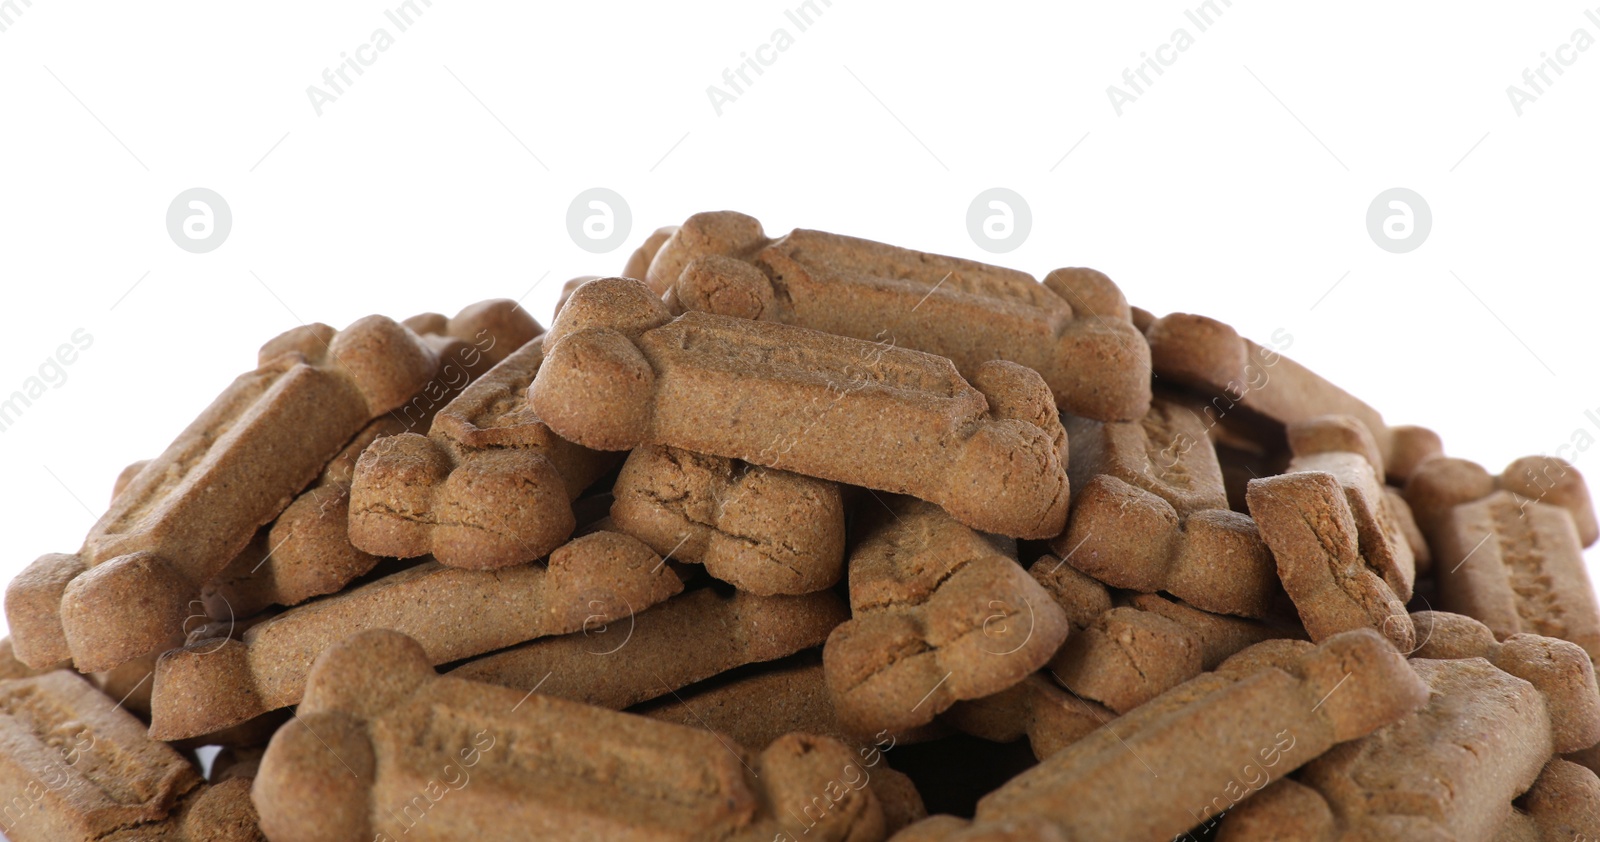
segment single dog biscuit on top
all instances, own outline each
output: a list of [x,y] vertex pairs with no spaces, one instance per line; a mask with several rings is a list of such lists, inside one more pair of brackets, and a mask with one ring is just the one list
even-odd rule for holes
[[71,657],[80,671],[101,671],[179,642],[191,599],[246,546],[258,528],[273,520],[365,424],[408,401],[437,370],[437,354],[411,331],[386,317],[370,316],[337,333],[324,325],[302,326],[268,342],[261,350],[259,368],[240,376],[150,464],[138,473],[93,527],[79,553],[43,555],[7,586],[6,611],[18,657],[41,666]]
[[[1433,550],[1440,608],[1477,618],[1501,638],[1524,631],[1574,641],[1593,657],[1600,656],[1600,610],[1582,555],[1582,540],[1573,509],[1589,512],[1588,495],[1581,476],[1563,461],[1531,456],[1517,461],[1497,479],[1472,462],[1445,457],[1425,462],[1407,485],[1406,495]],[[1541,502],[1521,492],[1539,493],[1524,477],[1537,464],[1537,473],[1560,479]]]
[[1390,588],[1403,603],[1411,598],[1416,574],[1416,559],[1404,524],[1412,519],[1407,504],[1395,497],[1384,483],[1382,456],[1373,437],[1363,422],[1351,416],[1330,415],[1290,423],[1286,429],[1293,457],[1285,473],[1319,471],[1333,475],[1344,489],[1351,513],[1355,517],[1359,541],[1369,563],[1379,571]]
[[979,366],[969,385],[946,358],[786,325],[690,312],[675,320],[645,284],[627,279],[601,279],[578,288],[545,338],[548,357],[529,390],[533,407],[556,434],[590,448],[624,451],[644,444],[662,444],[931,501],[974,529],[1022,538],[1053,538],[1064,525],[1069,497],[1063,462],[1066,439],[1047,387],[1034,371],[998,359]]
[[395,631],[369,631],[334,644],[318,657],[296,720],[279,731],[268,748],[252,791],[266,832],[276,842],[487,838],[649,840],[881,840],[886,832],[882,809],[853,751],[833,739],[797,734],[783,737],[758,754],[704,731],[537,694],[435,674],[423,646]]
[[1036,673],[1018,684],[991,696],[957,703],[942,715],[940,720],[967,734],[995,742],[1008,743],[1026,736],[1037,760],[1045,759],[1101,727],[1111,727],[1118,716],[1116,712],[1067,691],[1043,673]]
[[1255,617],[1269,615],[1284,600],[1271,555],[1250,518],[1229,509],[1222,473],[1199,411],[1192,403],[1159,393],[1146,416],[1138,421],[1105,423],[1069,416],[1064,417],[1071,453],[1068,462],[1073,490],[1072,515],[1066,530],[1051,542],[1051,551],[1075,568],[1109,585],[1145,592],[1165,591],[1207,611]]
[[1428,689],[1406,662],[1377,632],[1360,628],[1313,645],[1302,641],[1270,640],[1240,652],[1215,671],[1189,680],[1039,762],[980,800],[972,823],[954,819],[912,826],[918,840],[1058,839],[1076,842],[1173,839],[1244,798],[1251,786],[1284,776],[1339,743],[1362,737],[1402,718],[1428,701]]
[[1081,630],[1075,630],[1049,663],[1052,674],[1076,695],[1105,704],[1110,709],[1122,714],[1204,671],[1215,670],[1226,658],[1249,646],[1271,638],[1294,635],[1251,620],[1208,613],[1156,594],[1134,594]]
[[1514,802],[1512,812],[1496,833],[1495,842],[1581,842],[1600,838],[1600,777],[1586,767],[1556,758],[1545,766],[1531,788]]
[[724,595],[710,588],[700,588],[598,628],[588,628],[566,635],[542,638],[469,661],[449,671],[451,676],[529,690],[617,710],[621,710],[740,666],[782,658],[809,647],[820,646],[834,627],[848,618],[850,612],[831,590],[800,596],[759,596],[743,592]]
[[551,551],[571,535],[577,523],[570,503],[615,463],[615,457],[586,449],[555,435],[526,402],[526,391],[546,358],[540,341],[529,341],[477,380],[437,415],[427,436],[409,433],[378,439],[362,453],[354,472],[350,496],[349,538],[353,545],[376,555],[407,558],[430,554],[443,565],[489,570],[529,562]]
[[33,677],[0,682],[0,830],[13,842],[57,842],[105,840],[171,840],[175,842],[243,842],[262,839],[249,795],[249,779],[239,779],[227,784],[207,785],[192,764],[173,747],[149,738],[141,722],[74,672],[58,670]]
[[1391,588],[1373,557],[1371,545],[1362,541],[1360,522],[1351,507],[1349,494],[1336,475],[1321,470],[1283,474],[1250,481],[1247,496],[1251,514],[1273,554],[1282,583],[1312,640],[1321,641],[1332,635],[1362,627],[1378,630],[1403,652],[1414,650],[1415,630],[1401,598]]
[[[1157,377],[1194,389],[1219,415],[1246,414],[1265,418],[1281,426],[1325,415],[1347,415],[1359,419],[1373,434],[1390,475],[1403,480],[1398,464],[1390,464],[1394,443],[1392,433],[1377,410],[1288,357],[1240,336],[1233,328],[1212,318],[1175,312],[1154,321],[1145,333],[1151,349],[1152,366]],[[1273,344],[1288,348],[1293,337],[1282,343],[1275,333]]]
[[808,593],[833,586],[842,574],[845,538],[845,511],[839,487],[832,482],[718,456],[703,455],[676,448],[648,445],[635,449],[627,458],[613,487],[611,517],[617,530],[635,536],[659,552],[676,560],[704,565],[709,574],[744,591],[763,595]]
[[893,732],[924,724],[959,700],[986,697],[1017,683],[1043,666],[1060,646],[1070,630],[1066,614],[1035,579],[983,537],[927,502],[898,497],[886,501],[887,511],[871,510],[850,560],[849,589],[853,617],[831,632],[822,654],[838,717],[854,733],[869,734],[884,728]]
[[[1430,688],[1429,704],[1416,714],[1331,751],[1307,764],[1294,781],[1280,781],[1230,814],[1219,838],[1236,840],[1295,838],[1331,842],[1342,839],[1487,839],[1509,820],[1513,799],[1527,790],[1554,754],[1600,740],[1600,699],[1589,657],[1569,641],[1518,634],[1501,645],[1471,619],[1429,612],[1420,622],[1433,634],[1425,648],[1465,657],[1446,659],[1416,657],[1409,663]],[[1466,653],[1481,648],[1490,657]]]
[[428,562],[353,589],[299,605],[247,630],[239,640],[203,640],[163,654],[158,662],[152,705],[151,735],[161,739],[178,739],[215,731],[300,701],[311,662],[320,651],[351,633],[376,628],[404,631],[420,640],[434,663],[446,663],[548,635],[564,634],[620,620],[680,592],[682,583],[654,552],[634,539],[616,533],[597,532],[575,539],[551,553],[548,562],[491,571],[462,570]]
[[1119,288],[1101,272],[1080,268],[1054,270],[1041,283],[1027,273],[964,259],[915,251],[857,238],[801,229],[777,239],[766,238],[757,219],[727,211],[692,215],[657,254],[651,268],[652,289],[676,308],[790,324],[869,341],[881,341],[950,358],[962,374],[971,378],[985,361],[1006,359],[1039,371],[1062,411],[1102,420],[1132,420],[1144,415],[1150,400],[1150,349],[1130,321],[1128,304]]

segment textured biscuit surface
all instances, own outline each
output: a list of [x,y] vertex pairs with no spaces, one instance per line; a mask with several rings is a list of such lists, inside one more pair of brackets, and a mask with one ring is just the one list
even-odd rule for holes
[[929,500],[975,529],[1018,537],[1049,538],[1062,531],[1070,498],[1062,458],[1066,438],[1047,388],[1035,372],[1004,360],[982,364],[969,384],[946,358],[786,325],[689,312],[676,320],[642,283],[604,278],[577,289],[546,338],[548,357],[530,389],[531,404],[556,434],[591,448],[621,451],[652,442]]

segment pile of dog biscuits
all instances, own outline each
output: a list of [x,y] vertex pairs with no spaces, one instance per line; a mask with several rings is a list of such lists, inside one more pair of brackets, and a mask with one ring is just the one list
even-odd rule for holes
[[15,842],[35,840],[711,840],[961,842],[1129,840],[1600,840],[1600,612],[1581,554],[1600,534],[1583,477],[1560,458],[1526,456],[1497,473],[1445,452],[1429,429],[1390,425],[1369,405],[1284,355],[1286,336],[1260,345],[1210,317],[1142,311],[1103,273],[1070,267],[1043,276],[806,229],[771,239],[751,216],[715,211],[654,232],[618,276],[569,281],[548,331],[512,300],[481,301],[456,314],[299,326],[275,338],[159,456],[128,466],[79,550],[41,556],[7,586],[0,670],[0,831]]

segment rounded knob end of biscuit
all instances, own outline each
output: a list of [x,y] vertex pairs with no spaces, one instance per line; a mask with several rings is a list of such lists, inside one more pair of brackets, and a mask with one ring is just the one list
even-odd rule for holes
[[663,246],[678,230],[678,225],[660,227],[652,232],[636,250],[631,253],[621,276],[642,281],[646,279],[650,265]]
[[1430,696],[1429,687],[1390,642],[1374,629],[1361,628],[1330,636],[1298,662],[1295,669],[1307,682],[1307,698],[1332,727],[1334,742],[1341,742],[1363,736],[1400,718],[1426,704]]
[[432,545],[433,520],[430,516],[435,496],[446,481],[453,467],[448,455],[430,437],[408,432],[377,439],[361,453],[353,472],[348,508],[347,536],[350,544],[361,551],[379,556],[410,558],[429,553]]
[[199,588],[164,559],[154,553],[143,551],[119,556],[89,569],[68,584],[61,599],[61,622],[76,668],[83,672],[106,671],[143,655],[183,645],[185,619],[202,611],[197,597]]
[[79,554],[52,554],[40,556],[7,584],[5,595],[5,610],[15,657],[33,669],[42,669],[67,660],[71,656],[60,618],[62,596],[68,585],[86,569]]
[[336,365],[354,385],[364,398],[370,416],[375,417],[404,405],[438,372],[438,357],[435,351],[411,330],[387,317],[373,315],[358,320],[334,337],[327,347],[328,362]]
[[1009,419],[983,423],[965,443],[946,477],[936,503],[963,524],[977,530],[1016,538],[1047,539],[1056,537],[1066,525],[1069,501],[1068,480],[1060,458],[1061,445],[1032,423]]
[[299,712],[339,711],[363,718],[377,717],[404,702],[421,685],[437,677],[433,664],[422,645],[404,633],[392,630],[374,629],[355,634],[324,650],[313,662]]
[[652,423],[655,383],[655,371],[631,339],[610,328],[587,328],[571,334],[550,349],[529,391],[529,399],[537,414],[558,436],[597,450],[627,450],[649,439]]
[[1545,696],[1551,720],[1555,751],[1559,754],[1577,751],[1593,746],[1600,738],[1600,696],[1597,692],[1594,667],[1587,654],[1576,644],[1564,640],[1532,634],[1518,634],[1508,637],[1491,660],[1499,669],[1531,683]]
[[432,553],[439,562],[448,566],[482,570],[496,569],[533,561],[548,554],[570,536],[576,525],[564,478],[543,454],[529,450],[485,451],[466,458],[447,478],[439,492],[435,507],[443,516],[432,533]]
[[696,213],[688,218],[662,245],[651,261],[644,280],[657,295],[663,294],[678,280],[686,266],[695,258],[713,254],[740,256],[753,252],[767,241],[759,220],[741,213],[730,211]]
[[1448,457],[1438,457],[1425,461],[1409,476],[1403,495],[1421,529],[1431,537],[1454,506],[1482,498],[1492,493],[1495,487],[1495,478],[1482,466],[1466,460]]
[[303,713],[279,729],[271,739],[250,792],[260,816],[260,828],[269,839],[299,842],[337,842],[371,838],[368,790],[377,765],[373,749],[361,721],[340,712]]
[[549,331],[542,340],[547,353],[568,336],[588,328],[605,327],[629,337],[634,337],[672,320],[673,315],[660,297],[642,282],[628,278],[611,277],[590,280],[577,287],[565,301]]
[[1117,285],[1105,274],[1095,269],[1083,267],[1070,267],[1052,270],[1043,280],[1043,284],[1067,302],[1073,310],[1075,317],[1083,318],[1094,316],[1128,322],[1131,318],[1131,311],[1125,296]]
[[670,293],[684,310],[694,310],[753,320],[772,319],[775,299],[772,283],[762,271],[746,261],[721,255],[708,255],[693,260],[687,265]]
[[541,334],[544,328],[517,301],[501,298],[481,301],[467,306],[449,321],[447,330],[450,335],[473,346],[486,362],[485,368],[497,364],[512,352]]

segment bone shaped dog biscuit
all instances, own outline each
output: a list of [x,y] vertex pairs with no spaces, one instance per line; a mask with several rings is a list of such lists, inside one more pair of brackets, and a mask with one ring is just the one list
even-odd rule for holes
[[840,491],[835,483],[721,457],[661,446],[641,446],[629,454],[614,485],[611,515],[615,527],[679,561],[703,564],[711,575],[748,592],[765,595],[810,593],[834,585],[843,571],[846,516]]
[[945,358],[790,326],[690,312],[675,320],[642,282],[604,278],[579,287],[546,337],[548,357],[529,391],[533,407],[556,434],[588,447],[617,451],[653,442],[930,500],[975,529],[1018,537],[1054,537],[1065,521],[1069,495],[1061,458],[1066,438],[1045,385],[1033,371],[1001,360],[982,364],[969,385]]
[[557,436],[528,405],[525,392],[546,358],[540,342],[529,341],[472,384],[436,416],[428,436],[407,433],[378,440],[363,453],[355,468],[350,495],[350,542],[375,555],[413,557],[431,553],[442,564],[477,569],[490,569],[528,562],[549,552],[570,535],[577,524],[570,503],[614,463],[612,456],[588,450]]
[[172,747],[147,737],[141,722],[79,676],[65,669],[0,683],[0,830],[14,842],[93,842],[97,840],[171,840],[175,842],[253,842],[261,839],[249,795],[249,780],[241,778],[225,784],[207,785],[193,766]]
[[931,504],[906,498],[886,500],[889,512],[875,512],[851,557],[849,581],[853,618],[835,629],[824,646],[823,659],[840,719],[857,732],[896,731],[926,723],[957,700],[988,696],[1018,682],[1041,667],[1059,647],[1069,628],[1065,612],[1014,560],[996,550],[988,541]]
[[328,649],[317,659],[297,721],[276,734],[263,759],[253,792],[266,832],[277,842],[344,842],[351,839],[586,838],[614,840],[771,839],[875,840],[884,837],[883,811],[850,749],[828,738],[789,734],[757,755],[708,732],[522,691],[435,674],[422,646],[398,633],[376,630],[352,637]]
[[[1406,485],[1406,495],[1435,555],[1440,608],[1482,620],[1499,638],[1526,631],[1576,642],[1593,657],[1600,655],[1600,609],[1583,560],[1577,513],[1593,514],[1582,478],[1570,465],[1544,456],[1519,459],[1498,478],[1471,462],[1445,457],[1426,461]],[[1530,469],[1537,465],[1536,476],[1551,476],[1559,484],[1541,487],[1524,480]],[[1542,499],[1521,492],[1538,493],[1542,488],[1546,493]]]
[[1172,839],[1241,799],[1250,791],[1238,781],[1283,776],[1341,742],[1359,738],[1403,717],[1428,701],[1427,688],[1381,635],[1359,628],[1314,645],[1300,641],[1270,640],[1240,652],[1215,671],[1191,679],[1041,761],[980,800],[973,821],[931,819],[910,828],[912,839],[946,842],[950,840],[1070,839],[1076,842]]
[[564,634],[615,621],[679,593],[683,585],[657,555],[631,537],[596,531],[565,544],[550,555],[550,562],[489,571],[466,570],[425,563],[347,591],[299,605],[247,630],[240,640],[201,640],[164,654],[158,662],[152,704],[151,735],[164,739],[191,737],[233,725],[268,711],[300,702],[315,654],[352,633],[377,628],[398,630],[417,637],[436,664],[457,660],[547,635]]
[[237,378],[159,457],[138,473],[91,530],[77,555],[46,555],[35,562],[7,587],[6,608],[19,658],[39,666],[71,656],[81,671],[103,670],[179,641],[191,599],[244,548],[259,527],[275,518],[364,424],[408,401],[437,369],[437,355],[408,329],[386,318],[372,315],[337,333],[322,325],[298,328],[266,344],[262,366]]
[[[862,239],[801,229],[773,241],[766,238],[758,221],[729,211],[691,216],[658,253],[651,268],[652,288],[681,308],[792,324],[874,342],[888,336],[897,345],[949,357],[964,375],[974,376],[980,364],[995,359],[1011,360],[1039,371],[1063,411],[1103,420],[1136,419],[1146,411],[1150,397],[1148,347],[1130,323],[1127,303],[1120,290],[1104,274],[1083,268],[1052,271],[1042,284],[1026,273],[963,259],[914,251]],[[732,230],[737,236],[716,236]]]
[[1430,637],[1411,664],[1430,689],[1429,704],[1415,715],[1334,749],[1303,767],[1296,781],[1280,781],[1261,797],[1244,803],[1223,825],[1223,840],[1282,839],[1289,832],[1308,840],[1399,838],[1487,838],[1509,818],[1512,800],[1530,787],[1553,753],[1600,740],[1600,700],[1589,658],[1571,642],[1529,635],[1516,635],[1503,645],[1495,642],[1487,629],[1464,617],[1430,612],[1418,621]]
[[1166,591],[1206,611],[1257,617],[1270,613],[1283,598],[1271,555],[1250,518],[1229,509],[1222,474],[1202,419],[1194,407],[1172,395],[1157,395],[1148,414],[1140,421],[1103,423],[1067,416],[1074,512],[1066,530],[1051,542],[1051,550],[1073,567],[1110,585],[1146,592]]

